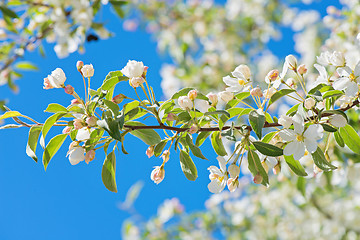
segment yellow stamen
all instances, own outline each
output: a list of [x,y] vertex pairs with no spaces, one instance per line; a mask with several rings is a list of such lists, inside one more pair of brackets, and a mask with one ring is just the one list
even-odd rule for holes
[[238,82],[240,85],[244,85],[245,83],[245,81],[241,79],[239,79]]
[[354,74],[355,73],[351,73],[349,77],[351,81],[355,81],[356,77]]
[[296,140],[300,142],[304,140],[304,137],[301,135],[297,135],[296,138]]

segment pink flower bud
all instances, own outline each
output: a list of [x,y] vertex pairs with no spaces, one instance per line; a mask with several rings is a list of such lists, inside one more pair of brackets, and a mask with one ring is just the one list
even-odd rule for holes
[[74,89],[71,85],[67,85],[64,89],[65,89],[65,93],[66,93],[70,95],[72,95],[74,93]]
[[84,123],[82,119],[75,119],[73,124],[75,129],[78,130],[84,127]]
[[76,66],[78,71],[81,73],[81,70],[84,65],[85,64],[81,61],[77,61]]
[[82,103],[77,99],[73,99],[72,101],[71,99],[71,105],[80,104]]
[[169,156],[170,154],[169,150],[165,150],[162,155],[162,158],[164,162],[167,162],[169,160]]
[[154,154],[154,146],[149,146],[147,150],[146,149],[146,154],[148,157],[149,158],[153,156]]
[[86,120],[86,124],[87,123],[89,127],[93,127],[96,126],[97,122],[98,119],[94,116],[90,116],[92,117],[88,117]]
[[164,166],[156,166],[154,170],[151,173],[151,180],[155,182],[157,184],[158,184],[163,181],[163,180],[165,176],[165,171],[163,167]]
[[316,103],[314,99],[312,98],[307,98],[304,102],[304,104],[305,108],[309,110],[313,108],[314,107]]
[[250,91],[250,93],[252,96],[263,97],[263,93],[262,90],[258,87],[254,88]]
[[210,93],[206,95],[209,99],[211,103],[211,106],[216,107],[216,106],[218,102],[218,98],[217,94],[211,93],[210,91]]
[[192,101],[194,101],[196,99],[197,95],[197,90],[192,90],[188,92],[188,98]]
[[145,82],[145,79],[142,77],[134,77],[130,79],[129,82],[130,86],[134,87],[132,88],[136,88],[138,87]]
[[149,67],[148,66],[144,66],[144,70],[142,76],[143,77],[145,78],[147,73],[147,71]]
[[270,82],[271,82],[275,81],[278,77],[279,75],[279,71],[277,69],[273,69],[275,70],[272,70],[268,73],[266,77],[268,78]]
[[198,125],[197,127],[194,123],[190,128],[188,132],[191,134],[197,133],[198,131]]
[[167,116],[167,121],[175,121],[177,118],[176,114],[172,113],[169,113]]
[[95,150],[92,149],[86,153],[85,157],[85,161],[88,165],[95,157]]
[[66,126],[68,127],[65,127],[62,131],[63,134],[67,134],[71,131],[71,127],[70,126]]
[[304,65],[306,64],[301,64],[298,68],[297,70],[300,75],[302,75],[306,74],[307,70],[306,66]]
[[259,173],[254,177],[253,182],[257,184],[261,184],[263,180],[263,178]]
[[116,96],[112,98],[112,102],[117,103],[115,104],[119,104],[126,98],[124,94],[118,94],[120,95],[116,95]]

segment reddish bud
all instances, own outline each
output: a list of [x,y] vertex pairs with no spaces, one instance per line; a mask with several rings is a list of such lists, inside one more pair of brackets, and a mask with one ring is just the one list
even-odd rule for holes
[[98,119],[94,116],[90,116],[92,117],[88,117],[86,120],[86,124],[87,123],[89,127],[93,127],[96,126],[97,122]]
[[85,157],[85,161],[88,165],[95,157],[95,150],[92,149],[86,153]]
[[154,146],[149,146],[147,150],[146,149],[146,154],[148,157],[149,158],[153,156],[154,154]]
[[112,98],[112,102],[116,103],[114,104],[119,104],[126,98],[125,95],[121,94],[117,95],[116,96]]
[[261,184],[263,180],[263,177],[258,173],[254,178],[254,180],[253,178],[254,183],[259,184]]
[[81,73],[81,70],[84,65],[85,64],[81,61],[77,61],[76,66],[78,71]]
[[71,85],[67,85],[64,89],[65,89],[65,93],[70,94],[68,95],[73,95],[74,91],[74,89]]

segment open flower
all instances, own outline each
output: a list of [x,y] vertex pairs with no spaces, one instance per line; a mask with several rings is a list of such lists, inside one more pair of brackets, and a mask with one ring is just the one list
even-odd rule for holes
[[350,97],[354,97],[358,91],[359,90],[358,85],[360,81],[360,63],[359,61],[354,70],[354,71],[350,68],[348,66],[341,68],[336,69],[338,74],[339,74],[340,78],[335,81],[334,81],[333,85],[334,89],[339,90],[345,90],[345,95]]
[[178,102],[179,106],[183,109],[185,110],[189,109],[188,110],[192,108],[193,107],[193,103],[189,98],[188,96],[181,96],[180,98],[179,96]]
[[78,146],[76,142],[72,142],[74,143],[70,144],[68,154],[67,152],[67,156],[69,156],[69,160],[72,165],[75,165],[79,163],[80,162],[85,160],[85,149],[79,146]]
[[61,88],[65,87],[64,86],[64,83],[66,79],[66,77],[64,72],[61,68],[57,68],[46,78],[44,78],[44,89]]
[[289,142],[284,149],[284,155],[288,156],[293,155],[295,160],[299,160],[305,153],[305,147],[310,153],[314,153],[317,148],[317,141],[323,137],[323,127],[319,124],[310,125],[304,132],[304,120],[299,114],[295,114],[292,120],[293,120],[294,130],[290,129],[284,129],[278,133],[284,141]]
[[210,166],[208,169],[210,172],[209,177],[211,181],[208,185],[208,188],[210,192],[215,193],[219,193],[224,189],[227,184],[228,177],[226,169],[226,162],[224,158],[219,156],[218,155],[217,159],[219,163],[220,169],[218,167],[214,166]]
[[225,91],[232,92],[240,92],[244,90],[249,90],[250,86],[250,79],[251,75],[250,70],[246,65],[239,65],[232,73],[233,77],[228,76],[224,77],[223,78],[224,83],[229,87],[225,89],[227,90]]

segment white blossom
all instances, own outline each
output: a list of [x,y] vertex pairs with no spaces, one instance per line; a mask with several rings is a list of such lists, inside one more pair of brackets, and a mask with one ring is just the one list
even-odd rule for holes
[[83,66],[82,65],[81,71],[82,75],[86,78],[92,77],[94,74],[94,69],[92,64],[88,64]]
[[210,173],[209,177],[211,181],[208,185],[208,188],[210,192],[215,193],[220,193],[225,187],[226,186],[228,177],[226,169],[226,162],[224,158],[219,156],[218,155],[217,159],[219,163],[220,169],[218,167],[214,166],[211,166],[207,169],[211,172]]
[[139,62],[134,60],[129,60],[127,64],[121,71],[125,76],[131,79],[132,78],[137,77],[141,77],[144,71],[144,66],[143,62]]
[[178,103],[179,105],[182,109],[187,110],[192,109],[193,107],[193,103],[189,98],[188,96],[181,96],[180,98],[179,96]]

